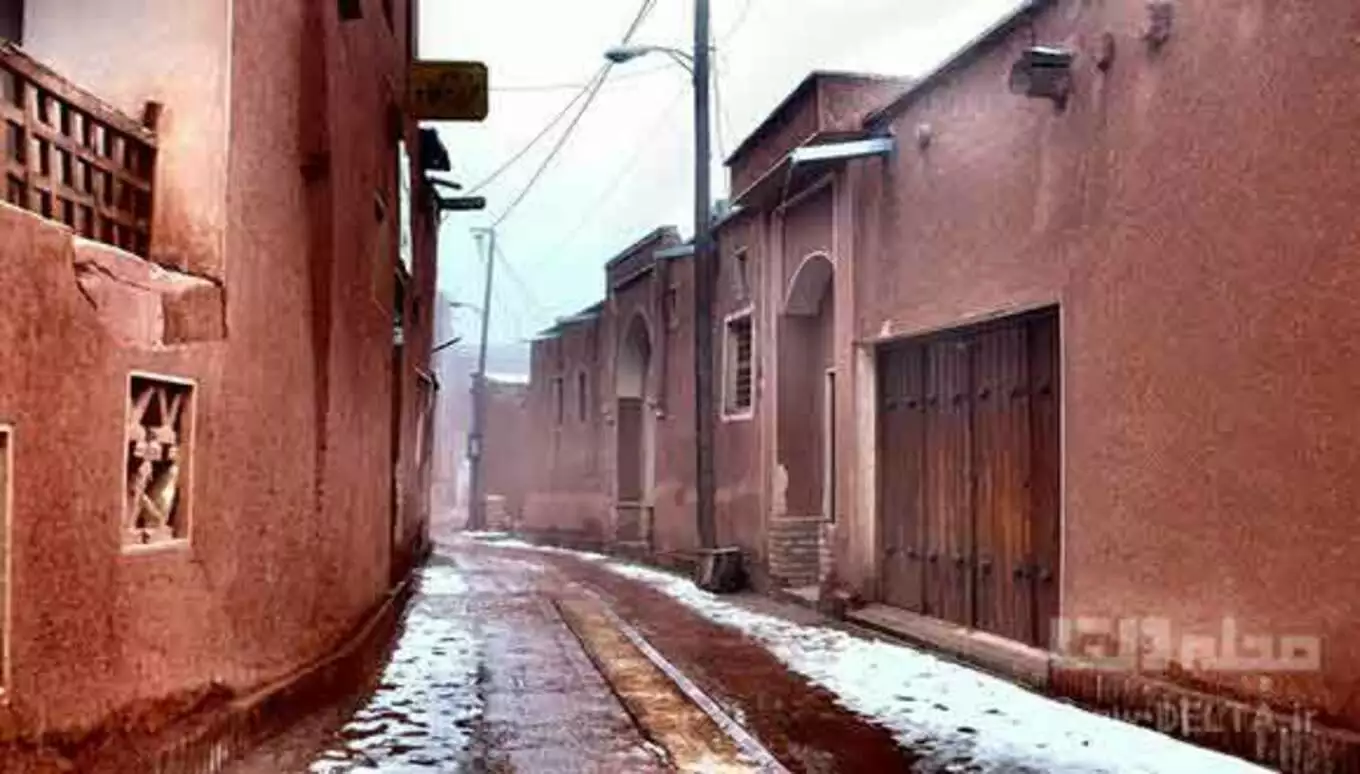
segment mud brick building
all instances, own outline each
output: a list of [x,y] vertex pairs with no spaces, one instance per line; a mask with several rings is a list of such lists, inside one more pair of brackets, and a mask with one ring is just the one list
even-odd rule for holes
[[215,691],[244,692],[328,654],[377,605],[423,550],[428,509],[428,420],[434,385],[428,374],[437,224],[421,160],[440,156],[401,112],[414,28],[413,3],[220,0],[107,3],[100,0],[5,2],[0,53],[0,196],[0,282],[8,293],[0,311],[0,741],[56,734],[75,739],[111,718]]
[[[849,615],[1108,709],[1201,708],[1172,725],[1202,741],[1297,771],[1302,755],[1331,755],[1339,738],[1286,725],[1225,731],[1224,718],[1260,707],[1308,712],[1318,726],[1360,728],[1360,610],[1346,591],[1360,584],[1354,560],[1360,415],[1356,407],[1360,226],[1352,206],[1360,197],[1359,101],[1360,19],[1352,2],[1125,3],[1061,0],[1027,2],[935,71],[912,83],[822,72],[798,87],[729,159],[734,207],[719,222],[719,529],[723,543],[743,547],[758,579],[812,600],[833,593],[850,603]],[[539,527],[627,532],[635,460],[644,465],[642,502],[654,503],[653,548],[692,550],[691,455],[624,454],[635,420],[622,394],[639,394],[615,364],[636,346],[611,263],[611,297],[589,323],[605,388],[615,389],[573,449],[606,448],[602,484],[579,482],[580,509],[535,521]],[[542,401],[552,379],[577,367],[572,354],[547,356],[576,331],[568,325],[537,345],[532,401]],[[668,424],[690,404],[667,397],[665,412],[647,412],[640,437]],[[683,392],[692,366],[684,359],[654,383]],[[541,479],[532,500],[552,497],[559,479]],[[664,309],[665,283],[640,293]],[[677,328],[688,332],[689,306],[679,303]],[[661,245],[641,264],[661,266]]]

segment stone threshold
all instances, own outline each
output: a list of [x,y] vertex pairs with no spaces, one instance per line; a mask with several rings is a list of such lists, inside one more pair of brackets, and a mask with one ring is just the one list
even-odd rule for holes
[[845,618],[865,627],[949,654],[985,670],[1039,689],[1047,689],[1050,679],[1050,656],[1048,652],[992,634],[956,625],[883,604],[871,604],[848,612]]
[[779,600],[804,606],[815,610],[819,609],[820,601],[820,588],[814,585],[791,587],[781,587],[774,590],[774,596]]

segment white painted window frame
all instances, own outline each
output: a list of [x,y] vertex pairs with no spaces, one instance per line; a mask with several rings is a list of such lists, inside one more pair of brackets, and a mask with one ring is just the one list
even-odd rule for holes
[[[721,417],[724,422],[748,421],[754,419],[759,390],[758,353],[758,338],[753,305],[747,306],[723,317],[722,394]],[[750,359],[751,376],[750,401],[746,407],[738,409],[734,407],[735,400],[736,368],[732,323],[746,318],[750,323],[751,336]]]

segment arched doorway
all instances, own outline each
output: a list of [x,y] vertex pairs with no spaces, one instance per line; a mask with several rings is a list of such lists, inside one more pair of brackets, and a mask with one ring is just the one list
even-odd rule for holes
[[[777,450],[784,488],[781,534],[797,537],[805,545],[810,539],[822,544],[835,517],[835,413],[836,373],[834,367],[834,266],[828,255],[813,252],[801,261],[786,289],[779,321],[778,352],[778,413]],[[829,567],[820,550],[815,557],[794,550],[789,558],[780,562],[782,579],[791,586],[815,585],[823,579]]]
[[619,342],[615,381],[617,405],[615,540],[626,543],[647,543],[650,538],[651,491],[653,485],[655,417],[650,408],[650,399],[654,384],[652,373],[652,339],[647,322],[642,314],[635,314],[629,321]]

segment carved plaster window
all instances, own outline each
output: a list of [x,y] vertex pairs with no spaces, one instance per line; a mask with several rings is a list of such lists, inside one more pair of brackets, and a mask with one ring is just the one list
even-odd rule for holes
[[126,548],[163,545],[186,541],[191,536],[188,499],[190,460],[193,442],[194,384],[190,381],[146,374],[134,374],[130,377],[126,429],[126,497],[123,521],[123,540]]

